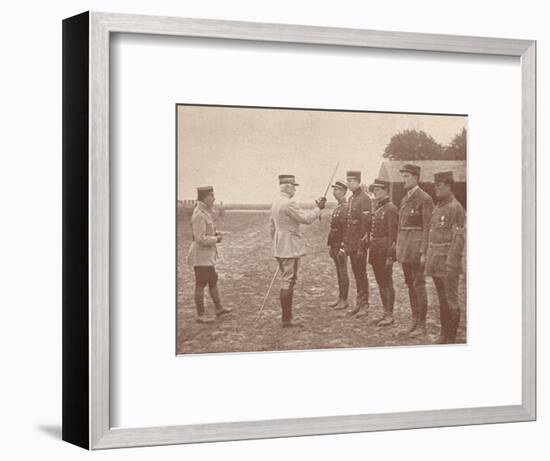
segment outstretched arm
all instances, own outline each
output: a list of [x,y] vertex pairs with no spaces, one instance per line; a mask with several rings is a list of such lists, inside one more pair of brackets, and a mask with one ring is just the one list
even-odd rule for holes
[[297,203],[293,201],[288,203],[287,212],[293,219],[301,224],[311,224],[320,214],[321,210],[317,206],[312,210],[305,210],[301,209]]

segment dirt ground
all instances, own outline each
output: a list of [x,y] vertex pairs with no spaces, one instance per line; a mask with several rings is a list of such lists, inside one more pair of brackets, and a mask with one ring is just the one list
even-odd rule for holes
[[[264,211],[226,211],[223,224],[224,240],[218,247],[220,257],[216,267],[219,277],[219,287],[223,304],[234,311],[208,324],[197,324],[193,298],[194,278],[192,268],[185,263],[191,239],[190,216],[183,213],[178,214],[178,280],[177,313],[177,350],[179,354],[288,350],[432,344],[439,334],[439,311],[435,289],[431,278],[427,278],[428,301],[427,338],[411,339],[401,333],[410,323],[410,305],[401,267],[396,263],[394,267],[394,280],[396,299],[394,311],[395,323],[388,327],[377,327],[372,321],[383,311],[378,290],[370,264],[368,270],[370,289],[370,310],[368,316],[357,318],[347,315],[347,310],[337,311],[327,305],[338,297],[334,264],[328,255],[326,240],[330,218],[330,210],[325,210],[322,219],[302,228],[307,243],[308,255],[302,258],[295,290],[293,314],[305,322],[305,328],[282,329],[281,324],[281,311],[279,301],[279,279],[275,282],[260,318],[256,320],[264,296],[278,264],[273,257],[269,231],[269,213]],[[458,343],[466,343],[466,279],[461,275],[459,287],[459,300],[461,304],[461,318],[457,339]],[[214,316],[214,307],[205,289],[205,303],[207,315]],[[355,285],[350,267],[348,267],[351,282],[350,300],[355,300]]]

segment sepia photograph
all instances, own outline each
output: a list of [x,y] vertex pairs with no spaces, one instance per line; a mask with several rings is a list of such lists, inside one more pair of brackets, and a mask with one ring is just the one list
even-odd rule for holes
[[468,118],[466,114],[437,114],[317,109],[176,104],[177,261],[176,354],[193,354],[467,344],[467,150]]

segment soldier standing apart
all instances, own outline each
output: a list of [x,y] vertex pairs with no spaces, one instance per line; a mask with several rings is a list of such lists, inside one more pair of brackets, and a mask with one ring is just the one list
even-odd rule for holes
[[426,259],[426,274],[432,276],[439,297],[441,330],[440,335],[435,343],[439,344],[455,343],[460,314],[458,299],[458,289],[459,275],[462,271],[462,259],[465,242],[465,210],[455,197],[453,191],[454,181],[452,172],[443,172],[434,174],[435,192],[437,203],[431,218],[428,248]]
[[352,192],[352,196],[349,198],[347,210],[347,229],[344,241],[346,252],[350,257],[351,265],[355,280],[357,293],[356,300],[356,306],[349,314],[354,315],[359,313],[363,306],[367,314],[369,303],[369,285],[367,275],[367,254],[370,222],[371,204],[371,200],[366,193],[361,187],[361,171],[347,171],[347,181],[348,187]]
[[346,234],[347,222],[347,200],[346,202],[347,185],[341,181],[337,181],[333,186],[333,195],[337,202],[337,206],[332,212],[329,235],[327,243],[329,247],[329,254],[335,263],[339,292],[339,299],[328,305],[337,309],[344,309],[348,307],[348,303],[349,279],[347,269],[347,258],[344,247],[344,238]]
[[215,269],[215,265],[217,258],[217,244],[223,240],[220,233],[216,231],[211,211],[215,200],[213,186],[197,187],[198,196],[196,206],[193,212],[191,220],[193,240],[188,253],[188,264],[193,266],[195,275],[195,291],[194,295],[197,314],[197,323],[208,323],[213,320],[205,317],[204,298],[204,288],[208,285],[211,298],[215,306],[216,318],[232,311],[222,306],[217,285],[218,275]]
[[388,194],[390,182],[380,179],[375,179],[374,183],[369,186],[369,191],[375,194],[375,209],[373,213],[369,246],[369,262],[372,267],[378,285],[383,308],[383,316],[374,322],[379,326],[387,326],[394,323],[393,312],[395,297],[395,292],[392,275],[395,256],[399,212],[397,207],[392,203]]
[[303,210],[293,199],[297,186],[294,175],[279,175],[280,198],[272,205],[270,227],[273,244],[274,255],[278,262],[281,275],[280,301],[282,310],[282,327],[289,327],[303,326],[303,324],[292,320],[292,311],[293,291],[296,283],[299,263],[300,258],[306,254],[305,247],[305,242],[300,232],[300,224],[311,224],[318,218],[326,203],[326,197],[315,200],[316,206],[313,210]]
[[427,310],[427,296],[424,272],[428,240],[428,235],[433,206],[433,202],[430,196],[418,186],[420,174],[420,166],[405,164],[400,171],[403,179],[406,195],[403,197],[399,213],[399,221],[396,251],[397,260],[402,264],[405,281],[408,289],[412,313],[412,321],[407,333],[412,337],[426,334],[425,326]]

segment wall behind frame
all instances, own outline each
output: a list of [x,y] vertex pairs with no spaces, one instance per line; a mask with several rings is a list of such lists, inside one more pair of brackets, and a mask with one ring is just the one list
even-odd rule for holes
[[[0,341],[3,350],[2,411],[0,426],[4,435],[2,453],[9,459],[25,459],[39,456],[63,460],[77,460],[90,456],[84,450],[60,442],[61,405],[61,18],[87,10],[108,11],[273,22],[280,22],[382,29],[538,39],[539,124],[539,152],[545,152],[548,144],[546,107],[550,107],[550,94],[545,87],[550,61],[547,45],[550,37],[543,3],[530,0],[501,7],[501,3],[464,0],[458,4],[430,1],[408,2],[404,0],[372,3],[348,1],[326,3],[284,0],[263,2],[193,0],[177,4],[168,0],[124,2],[119,0],[78,0],[68,3],[48,3],[24,0],[4,6],[4,23],[0,33],[3,45],[2,102],[2,117],[5,127],[0,138],[2,215],[0,275],[3,281],[0,296],[3,326]],[[508,424],[365,434],[209,444],[190,446],[119,450],[95,454],[106,459],[201,459],[255,459],[278,460],[284,457],[306,456],[317,459],[363,459],[367,456],[383,459],[461,460],[488,457],[502,460],[547,459],[550,403],[544,391],[548,378],[549,365],[542,360],[540,351],[538,364],[539,396],[539,420],[534,423]],[[539,181],[539,236],[548,231],[549,216],[542,206],[550,192],[550,182]],[[539,239],[540,282],[547,273],[550,251],[544,239]],[[550,329],[549,316],[539,308],[538,332]],[[541,281],[539,285],[539,307],[547,304],[548,290]],[[549,350],[549,335],[539,334],[539,351]],[[548,160],[539,155],[539,178],[548,171]],[[343,382],[343,391],[350,391]]]

